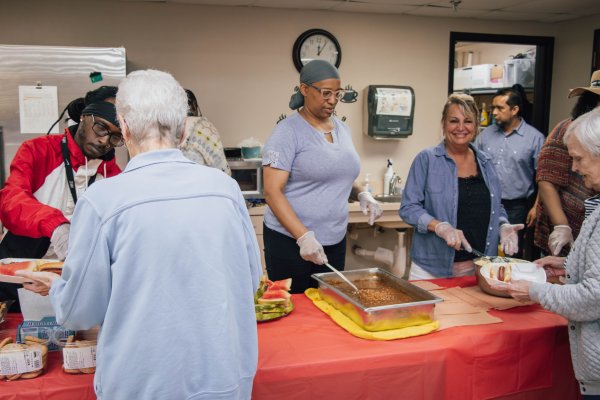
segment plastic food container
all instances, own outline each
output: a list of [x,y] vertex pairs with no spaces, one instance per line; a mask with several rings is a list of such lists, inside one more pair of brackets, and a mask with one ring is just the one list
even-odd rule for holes
[[61,344],[63,359],[63,371],[70,374],[91,374],[95,373],[96,367],[96,348],[97,344],[95,340],[80,340],[68,341],[71,339],[61,340]]
[[372,331],[379,331],[402,328],[410,326],[422,325],[433,321],[435,304],[444,300],[420,288],[379,268],[365,269],[341,272],[361,290],[369,289],[386,288],[392,292],[397,291],[398,295],[405,298],[404,302],[372,307],[363,305],[359,300],[360,296],[356,296],[348,292],[348,287],[343,288],[341,279],[334,273],[321,273],[311,275],[319,284],[319,293],[321,298],[336,308],[365,330]]
[[21,379],[30,379],[35,378],[43,374],[47,361],[47,356],[48,350],[45,341],[35,338],[26,337],[24,343],[15,343],[12,335],[3,334],[4,331],[0,331],[0,380],[5,380],[9,381]]
[[241,154],[244,159],[253,159],[260,158],[261,154],[261,147],[259,146],[256,146],[252,147],[242,147],[241,150]]

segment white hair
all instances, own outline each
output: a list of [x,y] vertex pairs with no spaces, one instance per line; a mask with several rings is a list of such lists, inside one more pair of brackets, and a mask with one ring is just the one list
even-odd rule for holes
[[593,156],[600,156],[600,107],[596,107],[595,109],[580,116],[570,124],[563,138],[563,142],[566,144],[571,135],[575,136],[581,144],[583,148]]
[[140,70],[130,73],[119,85],[116,100],[116,111],[126,122],[130,132],[132,140],[141,147],[148,147],[152,144],[158,144],[169,147],[176,148],[183,131],[183,126],[187,112],[188,105],[186,93],[179,83],[168,73],[156,70]]

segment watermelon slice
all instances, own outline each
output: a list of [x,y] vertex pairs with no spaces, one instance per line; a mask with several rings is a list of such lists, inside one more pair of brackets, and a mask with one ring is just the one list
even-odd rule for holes
[[261,298],[264,299],[272,299],[277,298],[288,299],[292,296],[286,291],[277,289],[273,290],[270,287],[268,290],[264,292]]
[[257,321],[261,322],[279,318],[288,314],[293,310],[293,306],[290,293],[292,279],[290,278],[273,282],[264,275],[261,280],[257,291],[254,296],[256,317]]
[[15,262],[7,264],[0,264],[0,274],[2,275],[15,276],[15,272],[19,270],[32,270],[37,264],[33,261],[25,261],[21,262]]
[[281,298],[273,298],[267,299],[261,298],[259,299],[258,300],[258,304],[285,304],[287,303],[287,299]]
[[292,279],[291,278],[287,278],[287,279],[275,281],[269,286],[269,290],[273,289],[276,290],[282,290],[287,291],[291,290]]

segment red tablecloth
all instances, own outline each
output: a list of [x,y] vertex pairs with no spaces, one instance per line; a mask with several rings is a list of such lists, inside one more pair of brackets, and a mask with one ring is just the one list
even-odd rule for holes
[[[384,342],[363,340],[352,336],[334,323],[303,295],[292,295],[296,309],[288,316],[280,320],[259,324],[259,364],[254,383],[253,398],[257,400],[356,399],[486,399],[490,398],[531,399],[579,399],[578,387],[573,374],[565,319],[542,309],[539,305],[515,308],[504,311],[491,311],[504,323],[452,328],[419,337]],[[443,286],[467,286],[475,284],[474,277],[434,281]]]
[[[549,399],[579,399],[578,387],[573,375],[565,319],[536,306],[491,312],[506,322],[498,324],[452,328],[420,337],[384,342],[363,340],[352,336],[334,323],[303,295],[292,295],[296,309],[288,316],[280,320],[259,324],[259,363],[254,385],[253,400],[360,399],[370,400],[385,399],[478,399],[497,398],[518,400]],[[37,400],[41,399],[80,400],[94,399],[93,375],[66,375],[62,370],[60,353],[49,353],[47,372],[36,379],[0,383],[0,399]],[[474,285],[473,277],[436,281],[440,286]],[[20,315],[12,314],[0,329],[16,328],[21,319]]]

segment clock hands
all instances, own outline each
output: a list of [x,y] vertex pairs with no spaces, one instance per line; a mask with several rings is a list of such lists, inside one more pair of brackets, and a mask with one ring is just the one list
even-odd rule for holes
[[323,44],[323,47],[320,47],[320,45],[318,46],[317,55],[318,56],[320,56],[321,52],[323,51],[327,44],[326,42],[324,46]]

